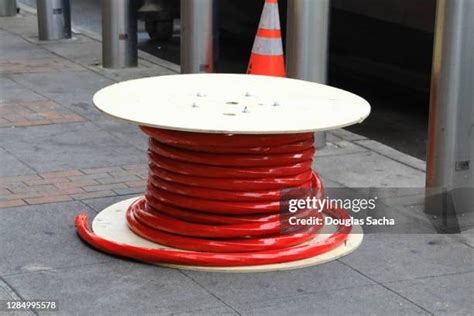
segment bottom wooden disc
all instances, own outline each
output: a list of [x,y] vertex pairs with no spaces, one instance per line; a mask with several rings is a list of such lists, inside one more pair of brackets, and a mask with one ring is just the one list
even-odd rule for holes
[[[157,265],[175,268],[199,271],[214,272],[263,272],[287,270],[302,268],[320,264],[328,262],[349,254],[359,247],[363,239],[363,229],[359,226],[353,226],[352,231],[348,238],[346,243],[328,252],[310,258],[284,263],[253,266],[223,267],[194,266],[190,265],[180,265],[157,262],[151,262]],[[94,219],[92,223],[92,228],[95,234],[104,239],[115,242],[133,246],[150,248],[155,249],[171,249],[186,252],[185,250],[175,249],[149,241],[133,233],[128,227],[126,221],[126,211],[131,204],[139,197],[135,197],[112,205],[100,212]],[[336,231],[336,227],[328,225],[324,227],[321,231],[310,243],[323,240]]]

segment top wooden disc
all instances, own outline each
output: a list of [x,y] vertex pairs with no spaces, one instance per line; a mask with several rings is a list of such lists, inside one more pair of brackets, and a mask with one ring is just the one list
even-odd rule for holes
[[141,125],[174,130],[209,133],[248,134],[276,134],[331,130],[362,122],[370,114],[370,106],[367,101],[356,95],[340,89],[305,81],[285,78],[236,74],[191,74],[154,77],[128,81],[112,85],[97,92],[94,97],[94,103],[102,111],[112,116]]

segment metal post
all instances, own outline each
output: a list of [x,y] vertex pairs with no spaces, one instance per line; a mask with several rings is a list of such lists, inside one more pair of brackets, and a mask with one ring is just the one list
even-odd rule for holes
[[0,0],[0,17],[16,16],[15,15],[17,14],[17,5],[16,0]]
[[181,73],[211,73],[214,69],[214,41],[215,37],[214,26],[214,0],[181,0]]
[[[320,83],[326,83],[327,79],[328,45],[329,16],[330,4],[330,0],[289,0],[288,5],[286,46],[287,62],[287,73],[288,77]],[[326,145],[326,133],[316,133],[316,147],[320,148]]]
[[137,1],[131,0],[102,0],[102,59],[104,68],[119,68],[136,67],[138,63],[137,34]]
[[[459,215],[468,213],[473,214],[474,202],[473,152],[474,146],[473,124],[474,120],[474,20],[474,0],[438,0],[436,23],[432,78],[427,165],[427,197],[425,203],[425,212],[443,217],[444,226],[452,224],[452,218],[461,229],[464,223],[458,223]],[[448,229],[453,227],[444,227]]]
[[39,40],[54,40],[67,39],[71,38],[71,21],[70,4],[69,0],[37,0],[37,14],[38,22]]

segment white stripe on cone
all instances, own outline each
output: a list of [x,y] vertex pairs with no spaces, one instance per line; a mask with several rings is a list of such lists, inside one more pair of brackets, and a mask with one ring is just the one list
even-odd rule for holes
[[265,3],[259,26],[260,29],[277,30],[281,29],[280,28],[280,23],[278,9],[278,4],[276,3]]
[[267,55],[276,56],[283,55],[283,51],[282,42],[281,38],[266,38],[258,36],[256,36],[252,51],[252,53],[253,53],[261,55]]

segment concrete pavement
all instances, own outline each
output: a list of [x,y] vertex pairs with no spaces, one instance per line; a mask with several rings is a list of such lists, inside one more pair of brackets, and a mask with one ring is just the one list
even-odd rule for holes
[[[424,221],[419,221],[429,233],[404,235],[396,234],[368,234],[357,252],[333,262],[300,270],[270,273],[244,274],[203,273],[162,268],[113,257],[97,252],[80,241],[75,232],[73,221],[75,213],[84,212],[93,215],[112,203],[143,193],[146,175],[146,139],[136,127],[107,117],[94,108],[91,99],[95,91],[112,83],[126,79],[175,73],[177,67],[142,53],[138,68],[118,71],[104,70],[100,65],[100,42],[91,35],[75,34],[72,40],[41,43],[36,40],[36,16],[24,11],[18,17],[0,18],[0,256],[0,299],[55,299],[59,301],[59,314],[152,314],[217,315],[227,314],[260,315],[332,315],[471,314],[473,309],[474,281],[474,241],[472,234],[440,235]],[[316,153],[315,166],[329,186],[419,188],[424,186],[424,162],[364,137],[342,130],[330,132],[328,147]],[[421,197],[408,192],[387,197],[386,203],[410,222],[423,217]]]

